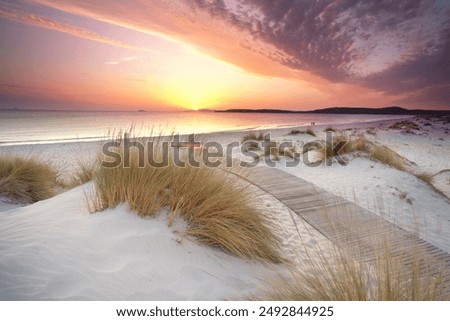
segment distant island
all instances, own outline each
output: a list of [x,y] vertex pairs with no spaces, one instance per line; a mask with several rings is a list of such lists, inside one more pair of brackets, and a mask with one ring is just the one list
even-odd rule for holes
[[361,107],[332,107],[307,111],[297,111],[277,109],[237,109],[217,110],[214,112],[239,113],[274,113],[319,114],[372,114],[395,115],[450,115],[450,110],[435,110],[413,109],[408,109],[397,106],[392,106],[390,107],[377,108]]

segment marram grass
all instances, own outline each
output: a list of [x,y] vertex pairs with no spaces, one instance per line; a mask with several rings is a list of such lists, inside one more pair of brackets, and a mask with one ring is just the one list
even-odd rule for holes
[[[238,185],[233,175],[221,168],[193,167],[188,164],[184,167],[178,167],[170,159],[168,167],[152,167],[146,163],[144,167],[139,167],[137,153],[133,152],[131,156],[130,168],[126,168],[122,164],[114,168],[99,167],[93,174],[94,194],[89,201],[91,212],[97,212],[114,207],[121,203],[128,203],[131,209],[143,216],[152,216],[165,207],[170,209],[170,222],[174,216],[181,216],[188,225],[186,233],[194,237],[203,244],[222,249],[237,256],[253,259],[259,259],[275,262],[283,262],[279,249],[279,244],[276,237],[269,227],[270,223],[267,217],[263,214],[255,197],[250,194],[245,187]],[[155,158],[162,160],[160,145],[158,142],[155,151]],[[123,156],[123,150],[119,147],[116,151]]]
[[10,154],[0,154],[0,196],[16,201],[27,203],[32,203],[49,198],[55,195],[55,191],[58,184],[58,176],[55,170],[43,160],[39,158],[35,155],[21,156]]

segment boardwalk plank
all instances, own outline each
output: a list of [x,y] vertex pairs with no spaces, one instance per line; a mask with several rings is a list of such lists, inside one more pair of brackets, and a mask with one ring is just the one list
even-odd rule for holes
[[[332,242],[351,254],[355,259],[367,262],[375,262],[377,258],[375,249],[382,248],[387,239],[393,255],[399,258],[406,267],[415,264],[419,264],[419,270],[423,272],[429,271],[433,274],[441,273],[450,293],[450,255],[437,247],[409,232],[387,221],[383,218],[357,205],[318,187],[300,178],[274,168],[264,167],[255,167],[244,172],[233,172],[237,175],[276,198]],[[417,260],[417,251],[423,253],[421,258]]]

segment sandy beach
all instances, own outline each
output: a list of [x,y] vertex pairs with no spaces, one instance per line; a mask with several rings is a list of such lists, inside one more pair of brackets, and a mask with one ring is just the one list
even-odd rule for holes
[[[222,250],[204,245],[185,233],[187,224],[179,217],[172,225],[168,224],[168,208],[151,217],[141,218],[125,204],[97,213],[89,214],[86,197],[94,188],[92,181],[73,188],[59,189],[57,196],[31,204],[22,204],[3,196],[0,200],[0,300],[239,300],[259,297],[267,288],[267,281],[287,273],[290,266],[312,260],[315,252],[326,253],[335,247],[331,242],[277,199],[252,184],[245,183],[246,188],[255,196],[273,224],[273,230],[280,240],[283,257],[292,263],[278,264],[236,257]],[[352,137],[362,137],[377,146],[385,146],[396,152],[403,159],[405,166],[401,170],[371,158],[364,152],[356,151],[343,155],[346,167],[333,160],[331,166],[308,167],[302,162],[294,167],[287,167],[290,158],[281,155],[275,162],[275,168],[303,179],[333,194],[355,203],[429,242],[446,253],[450,253],[450,217],[449,213],[450,181],[450,124],[444,119],[428,119],[420,117],[405,117],[405,119],[332,126],[335,134],[344,133]],[[77,161],[93,162],[103,142],[78,142],[1,147],[0,152],[18,155],[37,155],[51,164],[63,180],[69,179],[76,171]],[[306,143],[325,139],[325,130],[328,126],[310,126],[316,136],[305,133],[306,127],[269,129],[262,131],[271,135],[271,140],[278,142],[291,141],[300,148]],[[227,132],[200,135],[200,141],[215,141],[223,145],[241,140],[246,132]],[[412,122],[417,125],[417,130],[396,125],[400,121]],[[246,159],[236,147],[233,156],[237,159]],[[428,183],[419,177],[422,173],[428,173]],[[301,155],[309,154],[313,157],[316,150]],[[267,166],[263,161],[257,166]]]

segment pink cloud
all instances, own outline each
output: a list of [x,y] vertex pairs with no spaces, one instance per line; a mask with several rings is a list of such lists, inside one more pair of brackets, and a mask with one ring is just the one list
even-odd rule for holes
[[4,5],[0,5],[0,17],[25,24],[47,29],[53,30],[74,36],[111,45],[120,47],[130,49],[148,52],[154,52],[153,50],[146,48],[137,46],[103,36],[97,33],[72,25],[63,23],[38,15],[17,10],[18,9],[10,8]]

